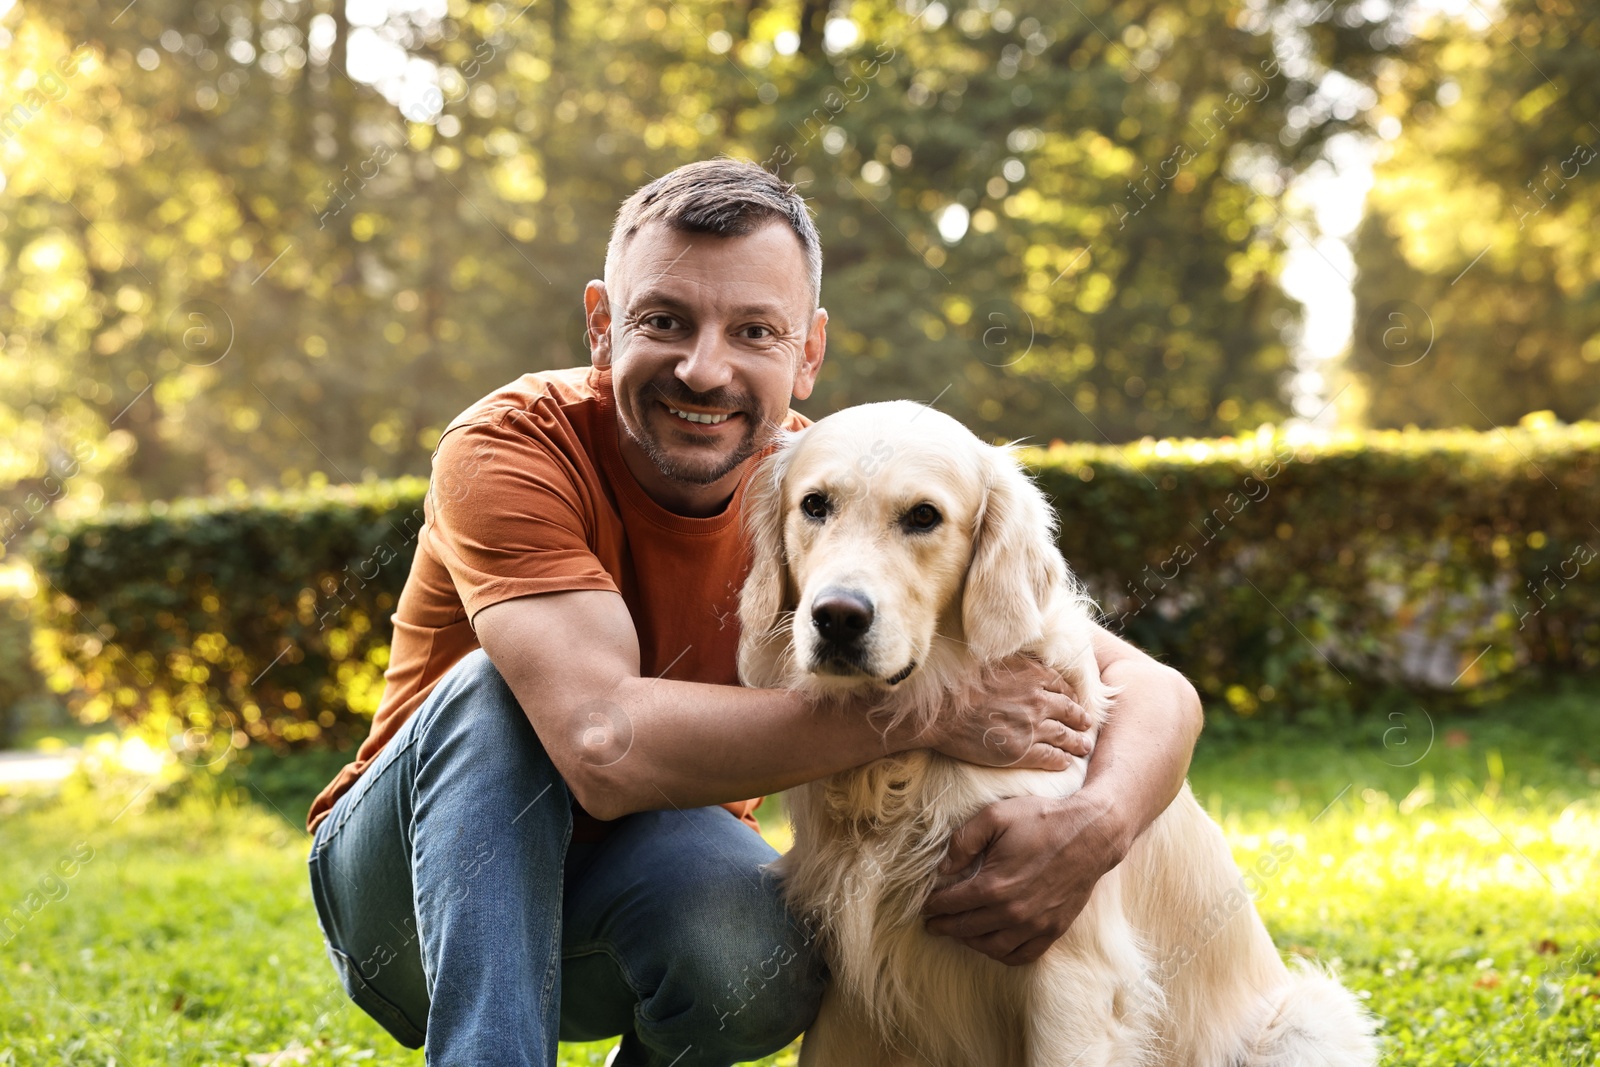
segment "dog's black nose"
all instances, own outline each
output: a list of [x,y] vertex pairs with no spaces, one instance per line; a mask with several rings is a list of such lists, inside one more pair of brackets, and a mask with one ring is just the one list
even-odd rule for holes
[[838,645],[847,645],[859,642],[871,626],[874,616],[872,604],[861,593],[835,588],[823,590],[813,602],[812,615],[813,623],[821,637],[827,642]]

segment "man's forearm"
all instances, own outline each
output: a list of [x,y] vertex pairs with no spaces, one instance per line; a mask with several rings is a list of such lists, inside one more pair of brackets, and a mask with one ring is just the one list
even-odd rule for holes
[[625,604],[617,594],[581,591],[515,599],[483,609],[475,620],[481,642],[524,709],[553,763],[584,808],[599,818],[614,818],[642,810],[694,807],[760,796],[855,766],[893,751],[864,713],[832,705],[814,706],[796,693],[640,677],[637,638]]
[[1016,657],[999,665],[981,687],[950,693],[946,716],[920,733],[911,721],[889,726],[873,720],[859,701],[815,703],[788,691],[748,689],[634,677],[615,681],[603,705],[624,719],[630,732],[632,763],[621,757],[604,766],[581,768],[587,791],[599,795],[602,807],[616,815],[665,806],[702,805],[768,794],[852,768],[881,757],[916,748],[932,748],[950,757],[983,766],[1063,769],[1070,753],[1085,756],[1093,750],[1082,731],[1090,724],[1085,712],[1061,687],[1059,675],[1031,659]]
[[574,591],[511,599],[480,610],[474,621],[482,645],[525,711],[554,765],[585,809],[602,819],[667,807],[695,807],[770,794],[914,747],[928,747],[971,762],[1053,769],[1066,765],[1066,752],[1088,754],[1088,745],[1078,732],[1089,724],[1077,704],[1059,691],[1059,678],[1037,663],[1019,658],[962,699],[985,712],[914,735],[908,725],[884,731],[858,701],[814,702],[796,693],[640,677],[638,640],[622,597],[611,592]]
[[1179,673],[1141,654],[1138,658],[1121,658],[1107,665],[1101,676],[1106,683],[1122,687],[1097,741],[1081,796],[1085,802],[1101,802],[1106,815],[1098,822],[1119,860],[1138,837],[1170,804],[1182,787],[1203,721],[1202,707],[1193,686]]
[[[836,704],[814,705],[798,694],[780,690],[760,690],[650,678],[623,678],[595,714],[617,716],[616,726],[600,728],[618,736],[592,758],[580,750],[578,770],[568,778],[586,809],[602,819],[664,807],[695,807],[766,795],[857,766],[906,747],[899,737],[887,736],[861,711]],[[627,735],[626,755],[620,752],[623,733]]]

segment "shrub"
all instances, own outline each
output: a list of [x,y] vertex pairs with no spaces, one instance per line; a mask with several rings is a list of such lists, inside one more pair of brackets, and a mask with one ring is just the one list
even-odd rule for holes
[[[1123,447],[1061,444],[1025,453],[1061,514],[1063,552],[1106,609],[1108,624],[1186,673],[1209,700],[1243,716],[1362,711],[1381,693],[1497,695],[1514,675],[1591,669],[1600,658],[1600,527],[1596,527],[1600,424],[1557,425],[1535,419],[1503,432],[1349,432],[1318,441],[1269,430],[1242,439],[1147,441]],[[388,618],[403,586],[421,519],[425,482],[410,479],[296,494],[182,502],[119,510],[42,531],[32,549],[41,584],[35,652],[54,689],[71,693],[83,718],[139,720],[168,733],[191,760],[207,761],[249,739],[281,749],[310,744],[344,746],[359,740],[378,701],[388,650]]]
[[36,658],[54,690],[72,693],[79,716],[89,721],[140,721],[169,735],[184,758],[209,764],[253,740],[280,750],[314,743],[345,748],[362,738],[380,697],[388,654],[389,618],[408,572],[423,514],[424,479],[402,479],[289,494],[268,494],[108,509],[93,519],[46,528],[33,544],[34,565],[42,580],[35,643]]
[[1029,454],[1062,517],[1062,550],[1108,613],[1107,625],[1185,672],[1205,696],[1249,717],[1264,709],[1360,709],[1380,693],[1494,695],[1515,675],[1583,670],[1600,662],[1600,510],[1600,422],[1563,426],[1534,415],[1517,428],[1493,431],[1379,431],[1344,433],[1316,442],[1266,430],[1242,439],[1149,441],[1123,447],[1060,444]]
[[47,694],[29,656],[30,608],[25,570],[17,567],[0,567],[0,750],[16,743],[19,735],[26,727],[44,725],[50,710]]

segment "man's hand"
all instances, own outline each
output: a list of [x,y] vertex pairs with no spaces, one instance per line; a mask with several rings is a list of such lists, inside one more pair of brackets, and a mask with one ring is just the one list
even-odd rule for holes
[[1020,797],[994,802],[968,821],[954,836],[940,874],[950,878],[977,864],[976,873],[934,893],[924,907],[928,932],[953,937],[979,952],[1010,966],[1036,961],[1068,928],[1086,904],[1098,880],[1120,862],[1126,850],[1108,807],[1096,794],[1082,791],[1066,799]]
[[1064,771],[1068,765],[1068,754],[1088,756],[1093,747],[1086,734],[1092,722],[1060,674],[1031,658],[1015,655],[987,673],[980,687],[956,702],[959,709],[944,715],[925,734],[896,741],[900,748],[931,748],[953,758],[981,766]]
[[1025,797],[999,801],[982,810],[953,836],[942,873],[956,877],[977,863],[977,873],[932,894],[925,908],[930,933],[952,936],[1002,963],[1017,965],[1038,959],[1068,928],[1086,904],[1097,880],[1119,863],[1139,836],[1170,804],[1180,791],[1203,719],[1199,696],[1181,675],[1101,628],[1095,627],[1095,651],[1103,682],[1120,690],[1099,733],[1082,790],[1065,800]]

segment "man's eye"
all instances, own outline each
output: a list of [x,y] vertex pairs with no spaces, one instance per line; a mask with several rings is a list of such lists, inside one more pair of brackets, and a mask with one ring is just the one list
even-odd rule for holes
[[814,492],[806,495],[801,502],[801,509],[806,516],[814,520],[824,520],[829,513],[829,503],[825,495]]
[[766,339],[772,335],[773,331],[764,326],[750,326],[745,328],[744,333],[747,339],[759,340]]
[[659,330],[669,330],[676,326],[676,320],[670,316],[661,314],[647,316],[644,320],[644,324],[651,328]]
[[913,507],[904,515],[902,522],[908,530],[919,532],[929,531],[937,527],[942,521],[942,516],[935,506],[928,503],[922,503]]

